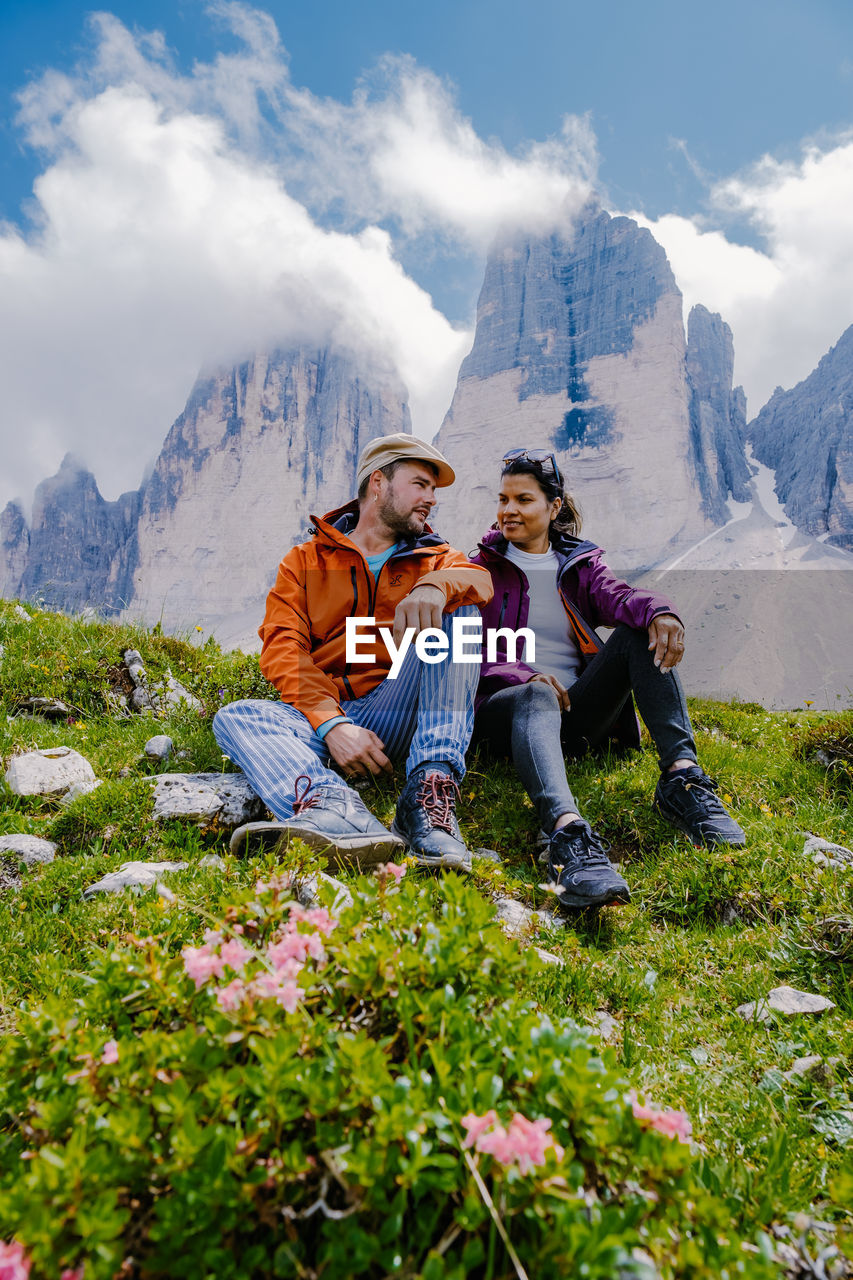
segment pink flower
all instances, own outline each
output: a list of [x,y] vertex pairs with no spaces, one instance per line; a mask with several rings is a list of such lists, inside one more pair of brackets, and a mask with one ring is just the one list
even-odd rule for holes
[[7,1243],[0,1240],[0,1280],[27,1280],[31,1266],[31,1261],[26,1255],[22,1245],[14,1240]]
[[300,922],[304,922],[312,926],[326,937],[336,928],[337,919],[331,915],[326,908],[303,908],[300,903],[292,902],[288,904],[290,914],[290,918],[286,927],[291,930]]
[[80,1264],[80,1266],[74,1269],[68,1268],[64,1269],[61,1273],[60,1280],[83,1280],[85,1264]]
[[278,975],[262,974],[256,980],[252,988],[260,995],[267,998],[273,998],[289,1013],[295,1012],[299,1002],[300,990],[296,982],[291,979],[281,980]]
[[231,1011],[237,1008],[243,1001],[246,995],[246,988],[241,979],[235,978],[226,986],[216,990],[216,1000],[222,1010]]
[[267,949],[267,955],[273,967],[277,969],[291,961],[295,961],[302,965],[308,955],[308,935],[293,932],[287,934],[279,940],[271,944]]
[[119,1059],[118,1044],[114,1038],[105,1043],[100,1061],[104,1065],[111,1065],[117,1063]]
[[636,1092],[631,1089],[629,1096],[634,1117],[641,1123],[671,1138],[676,1137],[681,1143],[689,1143],[692,1133],[692,1124],[685,1111],[661,1110],[639,1103]]
[[221,977],[224,969],[224,964],[221,957],[212,952],[209,945],[198,947],[185,946],[182,950],[186,974],[195,982],[197,990],[212,976]]
[[463,1143],[463,1148],[474,1146],[477,1151],[488,1154],[505,1166],[517,1164],[520,1172],[525,1175],[546,1162],[546,1152],[552,1150],[558,1160],[564,1156],[564,1149],[555,1142],[548,1131],[551,1125],[550,1119],[542,1118],[532,1122],[519,1113],[514,1113],[508,1129],[499,1124],[495,1110],[491,1110],[481,1117],[471,1113],[461,1120],[468,1133]]
[[558,1159],[562,1158],[564,1151],[548,1132],[552,1122],[547,1117],[531,1121],[519,1113],[515,1113],[510,1123],[508,1134],[514,1159],[517,1160],[521,1173],[528,1173],[534,1167],[545,1163],[545,1153],[550,1148],[554,1150]]
[[381,878],[393,878],[398,884],[406,873],[406,866],[402,864],[397,864],[389,861],[388,863],[377,866],[376,871]]
[[220,944],[222,941],[223,936],[221,931],[209,929],[203,934],[203,941],[205,945],[212,948]]
[[461,1119],[461,1124],[468,1132],[463,1144],[464,1149],[474,1146],[482,1133],[497,1122],[497,1113],[493,1110],[489,1110],[485,1115],[478,1117],[475,1113],[470,1113]]
[[251,951],[238,939],[233,939],[221,945],[220,956],[223,963],[236,971],[241,971],[252,957]]

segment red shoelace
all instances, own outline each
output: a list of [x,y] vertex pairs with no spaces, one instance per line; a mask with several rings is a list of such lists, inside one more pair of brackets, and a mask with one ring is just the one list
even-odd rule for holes
[[458,784],[450,775],[432,774],[421,780],[415,801],[424,808],[431,827],[443,829],[451,834],[455,834],[452,823],[455,815],[454,801],[461,798]]
[[[301,775],[295,780],[294,791],[293,815],[297,815],[306,809],[319,806],[319,801],[317,797],[307,795],[313,786],[313,780],[307,775]],[[302,782],[306,784],[300,796],[299,787]]]

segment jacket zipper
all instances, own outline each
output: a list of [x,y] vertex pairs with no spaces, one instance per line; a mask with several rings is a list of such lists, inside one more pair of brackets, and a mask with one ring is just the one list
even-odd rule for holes
[[[351,566],[351,581],[353,592],[353,609],[352,616],[358,616],[358,601],[359,597],[358,593],[357,574],[355,566]],[[354,700],[355,695],[348,677],[351,669],[351,663],[347,662],[342,675],[342,681],[346,689],[349,696],[349,700]]]
[[508,590],[503,593],[503,598],[497,626],[501,628],[503,624],[508,604],[509,594]]

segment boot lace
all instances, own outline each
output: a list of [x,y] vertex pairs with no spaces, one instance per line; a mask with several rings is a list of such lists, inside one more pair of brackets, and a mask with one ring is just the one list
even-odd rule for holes
[[[312,779],[307,775],[300,775],[296,780],[294,786],[294,793],[293,814],[297,815],[305,810],[315,807],[319,807],[320,801],[316,795],[308,795],[313,786]],[[299,789],[302,782],[306,784],[301,794]]]
[[719,788],[719,784],[704,773],[699,776],[689,778],[683,782],[685,793],[695,790],[698,794],[692,798],[710,815],[728,815],[727,811],[716,793]]
[[461,798],[458,784],[450,775],[433,774],[421,779],[416,798],[416,803],[423,808],[431,827],[444,830],[451,834],[455,834],[453,823],[455,816],[455,801]]
[[610,866],[610,861],[607,855],[611,847],[610,843],[602,838],[594,829],[586,827],[577,831],[568,833],[564,840],[559,840],[557,849],[553,851],[551,856],[554,869],[560,872],[568,865],[573,864]]

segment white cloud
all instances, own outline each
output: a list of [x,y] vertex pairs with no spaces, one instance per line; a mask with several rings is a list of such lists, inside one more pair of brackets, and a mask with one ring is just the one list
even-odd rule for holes
[[376,85],[359,89],[350,105],[316,98],[304,89],[287,95],[288,130],[309,159],[301,172],[315,200],[344,200],[349,211],[370,218],[394,217],[409,235],[435,229],[483,250],[498,233],[519,226],[536,233],[567,222],[591,195],[598,162],[594,135],[586,118],[566,116],[559,137],[528,145],[521,155],[513,156],[497,143],[481,140],[470,121],[460,115],[451,91],[437,76],[405,57],[385,58]]
[[[405,60],[386,64],[381,96],[359,93],[350,106],[322,101],[290,84],[286,52],[269,15],[229,1],[212,10],[243,40],[243,47],[181,75],[160,34],[132,34],[109,13],[94,16],[94,56],[72,75],[49,72],[21,94],[20,122],[28,142],[44,154],[44,168],[35,185],[31,227],[0,226],[0,379],[4,388],[0,504],[17,493],[26,498],[69,449],[91,465],[107,497],[138,484],[202,365],[238,359],[270,345],[327,340],[355,348],[365,361],[395,370],[409,387],[414,429],[429,436],[441,422],[472,334],[453,327],[397,262],[393,235],[424,234],[480,249],[500,227],[515,223],[541,226],[564,216],[588,192],[595,147],[583,123],[567,122],[562,137],[515,156],[479,139],[439,80]],[[356,174],[343,230],[326,230],[315,220],[318,207]]]
[[[822,146],[808,145],[798,162],[780,162],[767,156],[748,171],[717,183],[710,191],[712,215],[692,220],[669,214],[653,222],[638,216],[665,248],[688,307],[698,302],[720,312],[733,329],[736,359],[735,376],[744,384],[753,416],[778,384],[788,388],[807,376],[853,320],[853,223],[849,211],[853,205],[853,139],[846,135]],[[746,220],[758,235],[762,248],[753,248],[728,241],[723,231],[706,229],[712,218],[725,227],[733,215]]]

